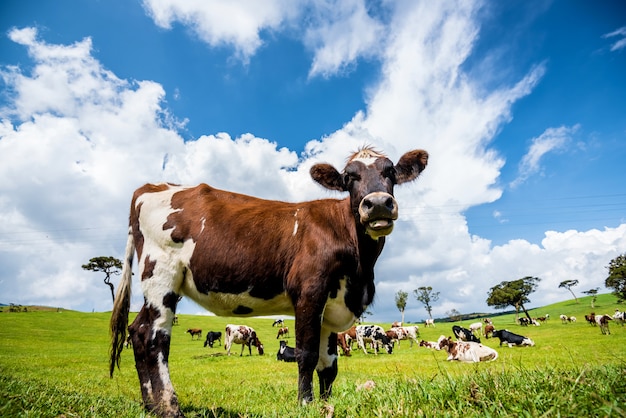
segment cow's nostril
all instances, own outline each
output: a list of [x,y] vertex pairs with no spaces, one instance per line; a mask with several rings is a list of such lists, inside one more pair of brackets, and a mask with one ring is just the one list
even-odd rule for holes
[[393,209],[395,206],[395,202],[393,198],[392,197],[388,197],[385,202],[385,206],[390,209]]
[[366,209],[371,209],[374,205],[372,201],[368,199],[365,199],[363,202],[363,207]]

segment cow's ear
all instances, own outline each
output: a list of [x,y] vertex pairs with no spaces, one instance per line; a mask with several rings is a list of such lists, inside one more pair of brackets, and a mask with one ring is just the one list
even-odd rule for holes
[[311,177],[318,183],[328,189],[333,190],[341,191],[345,191],[345,184],[341,175],[332,165],[323,163],[315,164],[315,165],[311,167],[310,172]]
[[423,150],[415,150],[407,152],[403,155],[395,166],[397,175],[397,184],[402,184],[416,179],[419,175],[427,166],[429,156],[427,152]]

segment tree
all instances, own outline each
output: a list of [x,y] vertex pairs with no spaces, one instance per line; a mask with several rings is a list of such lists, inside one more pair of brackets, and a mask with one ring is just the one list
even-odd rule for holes
[[613,289],[613,294],[617,296],[618,300],[618,304],[626,300],[626,253],[615,257],[617,258],[612,259],[607,267],[609,274],[605,281],[605,287]]
[[524,278],[512,281],[504,281],[497,285],[491,288],[488,294],[487,302],[488,306],[494,306],[498,309],[503,309],[509,306],[514,306],[516,310],[516,318],[519,319],[519,308],[523,310],[529,320],[531,320],[530,316],[523,305],[530,302],[528,296],[535,291],[540,279],[536,277],[526,276]]
[[579,303],[577,298],[571,288],[577,285],[578,285],[579,281],[574,279],[575,280],[567,280],[563,281],[559,284],[559,288],[565,288],[570,291],[570,292],[574,297],[577,304]]
[[458,310],[454,309],[450,309],[452,310],[446,312],[446,314],[450,319],[452,322],[456,322],[461,320],[462,319],[462,315],[461,314]]
[[398,309],[401,313],[401,320],[404,325],[404,315],[408,297],[408,293],[401,290],[400,290],[396,293],[395,298],[395,302]]
[[585,291],[581,292],[583,293],[592,296],[591,303],[591,307],[592,309],[595,308],[595,302],[597,299],[597,295],[599,288],[594,288],[596,289],[592,289]]
[[425,287],[423,286],[413,291],[415,296],[417,300],[423,304],[429,315],[429,318],[432,319],[432,303],[438,301],[439,297],[439,292],[434,292],[431,286]]
[[104,272],[105,274],[104,283],[108,285],[110,288],[113,301],[114,301],[114,285],[110,281],[111,275],[119,275],[122,268],[122,263],[119,259],[112,257],[108,256],[102,256],[96,257],[90,259],[88,264],[81,265],[84,270],[88,270],[96,272]]

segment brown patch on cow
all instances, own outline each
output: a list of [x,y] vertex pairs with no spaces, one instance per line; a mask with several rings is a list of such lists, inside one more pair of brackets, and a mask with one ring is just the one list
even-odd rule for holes
[[149,279],[153,277],[154,269],[156,265],[156,259],[155,261],[151,261],[149,257],[150,256],[146,256],[144,264],[145,265],[141,279],[142,281],[145,280]]

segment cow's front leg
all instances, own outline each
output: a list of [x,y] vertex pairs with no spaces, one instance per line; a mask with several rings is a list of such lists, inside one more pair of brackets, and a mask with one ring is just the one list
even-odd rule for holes
[[[168,362],[170,346],[170,335],[171,327],[167,328],[167,324],[171,325],[171,319],[163,317],[159,311],[150,306],[144,305],[133,323],[128,327],[132,340],[136,366],[140,383],[145,408],[161,417],[178,417],[182,416],[174,389],[170,380]],[[173,312],[168,309],[168,313]],[[169,317],[174,315],[165,315]]]
[[323,327],[322,326],[320,337],[319,357],[316,369],[318,374],[320,386],[320,397],[324,400],[328,398],[332,393],[332,385],[338,373],[337,360],[337,334]]
[[318,363],[320,342],[321,320],[321,309],[316,312],[310,308],[296,309],[296,343],[295,354],[298,365],[299,378],[298,383],[298,401],[302,404],[306,404],[313,401],[313,392],[312,387],[313,373]]

